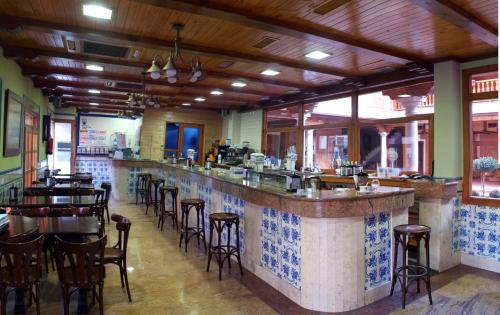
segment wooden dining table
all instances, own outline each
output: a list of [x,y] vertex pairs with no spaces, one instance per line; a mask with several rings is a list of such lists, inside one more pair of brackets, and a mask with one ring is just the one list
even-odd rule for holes
[[95,188],[94,184],[90,184],[80,183],[81,184],[73,183],[58,183],[52,186],[48,186],[44,183],[37,183],[25,189],[25,192],[30,195],[61,196],[89,195],[93,195],[98,190],[103,190],[100,188]]
[[0,207],[5,208],[9,207],[16,208],[28,208],[49,207],[53,208],[58,207],[67,207],[71,206],[76,207],[89,207],[95,204],[95,200],[94,196],[90,195],[76,196],[32,196],[22,195],[15,201],[10,201],[8,196],[6,196],[2,199],[0,199]]
[[[9,227],[0,234],[0,241],[7,241],[12,238],[20,239],[24,235],[29,235],[33,233],[37,230],[39,234],[48,235],[59,235],[63,236],[74,235],[84,236],[99,235],[100,229],[100,223],[97,217],[92,216],[66,217],[29,217],[13,215],[9,215]],[[24,299],[24,291],[21,289],[16,289],[16,294],[14,310],[14,314],[24,314],[26,310]],[[87,294],[85,290],[79,290],[78,309],[78,314],[83,314],[88,313]]]

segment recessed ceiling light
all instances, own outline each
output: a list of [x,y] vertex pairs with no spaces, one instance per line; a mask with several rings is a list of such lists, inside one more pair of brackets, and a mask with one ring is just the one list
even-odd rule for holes
[[100,91],[98,90],[93,89],[89,89],[88,92],[94,94],[100,94]]
[[232,86],[237,87],[245,87],[247,84],[244,82],[238,81],[236,81],[232,83]]
[[195,101],[199,102],[203,102],[207,99],[206,98],[202,97],[197,97],[196,96]]
[[93,106],[96,106],[100,104],[98,103],[92,102],[88,103]]
[[110,20],[112,16],[112,10],[99,5],[90,4],[86,4],[84,5],[83,6],[83,13],[84,15],[93,17],[97,18]]
[[412,96],[408,94],[407,94],[401,94],[397,96],[400,98],[407,98]]
[[191,106],[191,103],[182,103],[183,106]]
[[305,57],[313,59],[320,60],[328,57],[332,55],[321,51],[315,50],[317,51],[313,51],[305,55]]
[[219,90],[212,90],[210,93],[210,94],[215,95],[222,95],[223,93],[223,91]]
[[89,64],[87,64],[86,67],[87,70],[98,71],[103,71],[103,67],[99,65]]
[[263,71],[262,70],[261,74],[269,76],[274,76],[279,74],[280,72],[275,70],[269,69],[267,69]]

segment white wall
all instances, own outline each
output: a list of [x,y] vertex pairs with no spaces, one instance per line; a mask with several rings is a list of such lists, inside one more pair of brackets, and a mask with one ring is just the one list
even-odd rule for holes
[[142,124],[142,118],[137,119],[133,120],[113,117],[101,117],[84,115],[80,115],[80,126],[77,127],[81,130],[82,126],[83,119],[86,119],[88,127],[87,129],[102,130],[106,130],[106,145],[111,147],[111,141],[110,136],[114,133],[118,132],[122,132],[126,134],[126,143],[127,147],[133,148],[139,145],[140,132],[140,128]]
[[263,112],[261,109],[253,111],[240,113],[233,111],[223,117],[223,130],[222,134],[224,139],[231,139],[234,146],[235,145],[240,145],[246,141],[250,142],[250,148],[254,149],[257,153],[261,151],[262,132],[262,122]]

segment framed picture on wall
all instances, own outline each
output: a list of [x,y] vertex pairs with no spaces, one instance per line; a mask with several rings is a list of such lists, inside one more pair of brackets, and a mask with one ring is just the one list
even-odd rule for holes
[[14,93],[10,90],[6,90],[4,112],[5,110],[4,119],[4,156],[15,156],[20,154],[21,139],[23,99],[19,96]]

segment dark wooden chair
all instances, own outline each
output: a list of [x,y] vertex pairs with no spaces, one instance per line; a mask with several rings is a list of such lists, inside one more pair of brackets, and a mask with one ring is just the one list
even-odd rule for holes
[[69,315],[69,308],[71,295],[79,289],[84,290],[91,290],[93,294],[93,302],[97,298],[100,314],[104,315],[103,300],[104,272],[104,266],[103,262],[104,254],[104,248],[106,241],[106,235],[95,242],[83,243],[73,243],[62,240],[56,236],[56,248],[57,264],[59,279],[62,291],[64,310],[64,315]]
[[[172,219],[173,228],[175,227],[179,229],[178,223],[177,208],[177,198],[179,189],[174,186],[164,186],[160,188],[160,203],[159,212],[158,229],[161,225],[161,231],[163,231],[164,222],[167,217],[171,217]],[[171,198],[171,206],[167,205],[168,201],[167,195],[170,194]]]
[[147,191],[146,196],[146,210],[145,214],[147,214],[150,206],[152,206],[154,211],[155,215],[158,215],[158,211],[160,206],[159,189],[165,184],[165,180],[163,179],[151,179],[148,183]]
[[41,275],[40,258],[42,250],[43,234],[36,238],[37,239],[22,243],[0,242],[0,293],[1,315],[5,315],[8,293],[14,290],[7,291],[11,288],[22,290],[28,290],[30,295],[30,304],[35,300],[36,308],[36,313],[40,315],[40,281]]
[[104,191],[104,206],[106,213],[108,224],[110,223],[109,204],[110,196],[112,188],[112,187],[111,183],[107,182],[103,182],[101,185],[101,187]]
[[116,228],[118,232],[118,240],[116,244],[111,247],[106,247],[104,253],[104,264],[113,264],[117,265],[120,269],[120,273],[122,289],[125,285],[127,291],[129,302],[132,302],[129,286],[127,272],[127,263],[126,263],[128,239],[131,226],[131,221],[127,218],[117,214],[112,214],[111,218],[116,224]]

